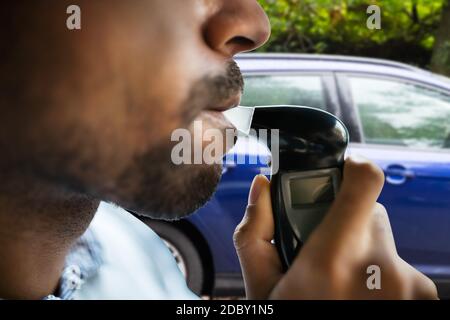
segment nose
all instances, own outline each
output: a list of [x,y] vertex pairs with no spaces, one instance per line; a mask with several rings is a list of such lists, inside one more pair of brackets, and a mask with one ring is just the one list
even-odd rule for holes
[[238,53],[253,50],[263,45],[268,39],[270,35],[270,24],[267,16],[256,0],[222,0],[218,8],[205,23],[203,31],[204,38],[209,47],[220,54],[231,57]]

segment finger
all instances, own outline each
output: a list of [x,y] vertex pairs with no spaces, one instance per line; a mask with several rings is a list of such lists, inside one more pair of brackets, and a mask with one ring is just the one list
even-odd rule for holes
[[343,178],[340,189],[330,209],[319,228],[325,229],[325,233],[331,237],[336,241],[345,241],[348,239],[354,239],[366,233],[367,229],[370,225],[371,220],[376,201],[380,194],[384,183],[384,175],[381,169],[375,164],[364,158],[352,156],[345,161],[343,172]]
[[250,191],[249,200],[249,204],[247,208],[243,219],[236,229],[234,236],[234,242],[240,262],[246,287],[247,297],[254,299],[266,299],[269,295],[272,289],[282,276],[282,267],[275,247],[271,242],[274,235],[274,226],[270,194],[270,184],[265,176],[260,175],[255,177]]
[[412,290],[411,295],[410,293],[409,299],[424,300],[435,300],[439,299],[438,292],[437,288],[435,284],[432,280],[399,257],[400,262],[404,269],[404,273],[408,274],[407,278],[411,280]]
[[378,244],[374,248],[374,250],[386,252],[393,254],[397,254],[396,246],[391,226],[387,212],[384,206],[378,203],[376,203],[372,219],[371,233],[372,243]]
[[413,299],[426,300],[437,300],[439,299],[438,292],[436,285],[431,279],[427,277],[423,274],[419,272],[418,273],[414,286],[414,294]]
[[264,175],[257,175],[254,179],[250,190],[247,208],[243,219],[236,229],[236,233],[235,235],[238,239],[236,246],[241,247],[261,241],[269,242],[273,239],[274,233],[274,226],[271,203],[270,192],[270,183]]

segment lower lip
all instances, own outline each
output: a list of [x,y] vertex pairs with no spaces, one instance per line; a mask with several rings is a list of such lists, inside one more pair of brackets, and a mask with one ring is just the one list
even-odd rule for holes
[[[207,111],[202,111],[198,118],[200,118],[199,120],[203,121],[208,124],[203,128],[207,127],[215,129],[220,130],[224,138],[227,139],[229,131],[227,130],[232,130],[233,134],[236,134],[236,129],[230,121],[224,116],[222,112],[214,110],[205,110]],[[227,141],[229,140],[224,140],[224,150],[223,155],[230,151],[236,141],[235,139],[230,146]]]

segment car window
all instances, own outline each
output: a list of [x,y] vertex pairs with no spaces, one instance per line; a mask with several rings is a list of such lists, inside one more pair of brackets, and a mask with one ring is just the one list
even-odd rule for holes
[[359,77],[349,77],[353,100],[358,110],[366,143],[400,145],[421,148],[450,148],[450,95],[445,94],[440,91],[414,84],[391,80]]
[[311,76],[269,76],[251,76],[245,77],[245,89],[241,104],[245,106],[278,105],[301,105],[325,109],[326,106],[321,77],[317,75]]

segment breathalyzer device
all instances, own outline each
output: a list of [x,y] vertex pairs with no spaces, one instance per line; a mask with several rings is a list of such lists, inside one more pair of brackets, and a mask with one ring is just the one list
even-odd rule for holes
[[[277,156],[279,169],[271,174],[271,192],[272,208],[275,228],[274,241],[285,271],[289,267],[301,248],[317,225],[321,222],[331,205],[340,187],[345,154],[349,139],[348,131],[342,121],[330,113],[320,109],[302,106],[279,106],[239,107],[228,110],[224,114],[241,132],[248,133],[250,128],[257,134],[260,129],[278,130],[278,141],[267,140],[267,145],[272,152],[272,159]],[[274,149],[278,149],[278,155],[273,154]],[[279,144],[274,148],[275,143]]]

